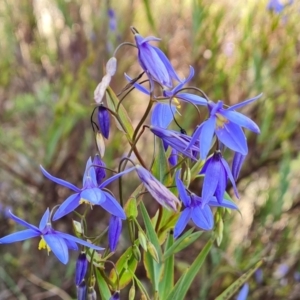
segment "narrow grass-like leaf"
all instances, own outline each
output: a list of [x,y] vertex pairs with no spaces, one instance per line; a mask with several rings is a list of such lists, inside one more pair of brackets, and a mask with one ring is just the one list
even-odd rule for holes
[[202,234],[202,232],[200,231],[193,233],[192,233],[194,229],[193,228],[189,230],[186,233],[176,240],[174,244],[168,249],[165,251],[164,256],[165,261],[169,256],[179,252],[180,251],[187,247],[199,238]]
[[[170,290],[172,290],[174,285],[174,255],[170,255],[168,259],[166,259],[163,268],[163,276],[161,276],[161,280],[159,284],[159,293],[160,299],[165,299]],[[173,234],[169,233],[166,243],[166,245],[165,250],[169,249],[173,244],[174,243],[174,239]]]
[[101,273],[98,268],[95,268],[96,279],[98,286],[101,297],[101,299],[105,300],[110,298],[111,294],[110,290],[107,283],[103,277]]
[[169,166],[165,151],[163,145],[163,143],[161,139],[156,138],[158,147],[157,151],[158,153],[155,160],[152,168],[152,172],[155,177],[161,182],[166,185],[170,184],[171,179],[169,171]]
[[249,279],[258,268],[260,268],[264,261],[265,260],[260,260],[252,267],[245,273],[228,287],[223,293],[218,296],[215,300],[229,300],[239,289],[245,282],[249,280]]
[[129,271],[134,279],[139,288],[145,296],[146,296],[147,300],[150,300],[150,298],[147,292],[147,291],[141,282],[131,270],[129,270]]
[[207,243],[191,265],[180,278],[176,284],[174,288],[167,297],[166,300],[180,300],[185,299],[185,296],[193,281],[198,273],[210,250],[212,246],[214,240],[212,237]]
[[162,254],[161,249],[157,235],[153,227],[151,220],[145,207],[143,203],[144,202],[140,202],[140,206],[142,215],[144,222],[148,238],[155,248],[157,252],[159,258],[159,262],[163,261],[162,260]]

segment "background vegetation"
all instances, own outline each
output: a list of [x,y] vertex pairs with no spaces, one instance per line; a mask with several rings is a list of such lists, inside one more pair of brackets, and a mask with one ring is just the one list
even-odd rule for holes
[[[261,128],[260,136],[249,135],[249,154],[242,170],[239,181],[241,196],[239,203],[241,214],[233,213],[226,223],[224,239],[220,247],[215,247],[189,293],[189,299],[212,299],[226,288],[252,264],[263,256],[267,259],[258,275],[250,280],[250,299],[299,299],[300,285],[300,232],[299,228],[300,196],[300,158],[298,154],[300,147],[300,41],[299,4],[295,1],[280,13],[268,10],[266,1],[198,0],[168,2],[161,0],[112,1],[92,0],[21,0],[17,2],[4,0],[0,4],[0,150],[0,237],[16,230],[16,225],[6,217],[7,210],[11,209],[22,218],[37,224],[44,209],[64,200],[70,192],[43,178],[39,168],[40,163],[52,174],[79,185],[87,157],[95,153],[89,118],[92,108],[94,90],[103,75],[103,66],[119,42],[134,41],[128,26],[134,25],[143,36],[154,35],[163,38],[159,46],[166,52],[181,77],[187,76],[190,65],[194,66],[196,73],[192,83],[205,91],[212,100],[222,99],[230,105],[264,92],[263,97],[246,111]],[[0,299],[72,299],[76,294],[73,276],[76,255],[65,268],[53,256],[38,252],[36,239],[24,242],[0,247]],[[124,85],[123,72],[136,75],[139,71],[134,50],[125,48],[118,55],[118,73],[111,84],[118,92]],[[116,168],[116,161],[124,152],[121,134],[115,131],[107,145],[105,160],[108,166]],[[209,236],[204,235],[177,258],[177,276],[184,265],[192,261]],[[139,93],[134,93],[123,104],[130,110],[133,124],[146,105]],[[187,130],[199,122],[193,108],[182,106],[180,123]],[[107,218],[99,209],[99,216],[89,223],[91,228],[106,228]],[[69,225],[69,219],[65,217],[57,226],[64,229]],[[119,248],[119,255],[126,247],[125,237]],[[139,270],[139,277],[147,279],[144,270]],[[138,145],[147,153],[147,143]],[[109,13],[109,8],[115,12],[115,19]]]

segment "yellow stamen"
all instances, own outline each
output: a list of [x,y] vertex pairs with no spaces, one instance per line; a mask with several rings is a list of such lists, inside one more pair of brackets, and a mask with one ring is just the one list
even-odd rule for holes
[[49,254],[51,250],[51,249],[46,242],[42,236],[38,246],[38,250],[45,249],[47,250],[48,254],[49,256]]
[[175,97],[175,98],[172,99],[173,105],[174,103],[177,108],[181,108],[181,104],[179,100]]
[[218,113],[216,113],[217,118],[216,121],[216,127],[220,127],[223,128],[225,124],[229,122],[228,119],[227,119],[222,115]]
[[79,202],[79,204],[89,204],[91,203],[87,200],[83,198],[81,198]]

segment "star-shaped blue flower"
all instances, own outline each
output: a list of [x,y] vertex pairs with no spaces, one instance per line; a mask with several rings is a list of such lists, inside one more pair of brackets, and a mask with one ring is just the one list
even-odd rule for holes
[[202,123],[196,130],[193,135],[189,147],[199,140],[200,144],[200,157],[203,161],[209,152],[214,134],[216,134],[217,138],[226,146],[232,150],[240,153],[245,156],[248,152],[248,148],[245,135],[242,129],[244,127],[256,133],[260,133],[259,127],[249,118],[240,113],[235,110],[249,104],[258,99],[261,95],[247,100],[241,103],[232,106],[227,109],[223,109],[223,102],[219,101],[216,103],[209,101],[208,106],[210,117]]
[[10,218],[23,226],[28,228],[28,229],[11,234],[0,239],[0,244],[6,244],[15,242],[22,241],[35,237],[41,237],[41,240],[39,244],[39,249],[47,249],[49,254],[51,250],[64,265],[68,262],[69,256],[68,249],[74,250],[78,250],[78,247],[76,243],[78,243],[89,248],[97,250],[104,250],[104,248],[97,246],[85,241],[71,235],[54,230],[52,227],[49,219],[50,215],[49,209],[47,209],[42,218],[40,222],[39,227],[34,226],[19,218],[13,214],[9,211]]
[[135,39],[138,50],[138,59],[140,65],[147,75],[150,81],[151,89],[153,88],[153,81],[156,81],[164,86],[171,88],[173,85],[172,80],[180,81],[180,80],[169,60],[163,52],[158,48],[149,44],[150,41],[160,41],[160,39],[155,37],[150,36],[145,38],[135,32]]
[[202,199],[203,203],[208,203],[213,195],[215,196],[219,203],[222,203],[227,184],[228,179],[230,180],[233,186],[236,196],[239,197],[236,185],[232,174],[229,165],[223,157],[220,151],[216,151],[211,157],[207,159],[201,171],[201,174],[205,174],[202,191]]
[[217,201],[215,197],[211,197],[207,203],[203,202],[202,198],[192,193],[188,194],[185,187],[183,183],[179,178],[180,170],[177,170],[175,177],[176,185],[179,193],[179,197],[183,203],[185,207],[183,211],[182,211],[174,229],[174,238],[177,238],[182,232],[185,228],[191,218],[197,227],[206,230],[211,230],[214,225],[214,219],[212,211],[210,206],[217,207],[224,207],[232,209],[237,209],[237,207],[234,203],[224,199],[221,204]]
[[59,207],[55,213],[53,217],[54,221],[62,217],[75,210],[80,204],[84,203],[88,203],[92,205],[99,205],[111,214],[122,219],[127,219],[123,209],[114,197],[108,192],[101,190],[114,180],[123,175],[135,169],[134,167],[126,170],[120,173],[115,175],[98,185],[96,173],[91,158],[89,158],[86,165],[86,169],[83,178],[83,186],[81,189],[66,181],[55,177],[49,174],[42,166],[41,169],[44,175],[51,180],[74,191],[75,193],[67,198]]

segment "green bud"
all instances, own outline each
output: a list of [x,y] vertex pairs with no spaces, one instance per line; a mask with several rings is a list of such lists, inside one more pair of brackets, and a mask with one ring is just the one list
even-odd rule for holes
[[133,283],[129,291],[129,294],[128,299],[130,300],[134,300],[135,296],[135,284]]
[[138,214],[137,206],[137,202],[135,197],[130,197],[128,201],[126,202],[125,206],[124,210],[125,209],[126,216],[129,218],[130,217],[135,218],[133,219],[137,218]]
[[159,257],[157,251],[154,246],[151,242],[147,241],[147,247],[148,251],[153,258],[158,264],[159,262]]
[[147,239],[145,235],[142,231],[138,231],[138,236],[139,242],[142,247],[146,252],[147,250]]
[[135,243],[132,247],[132,252],[135,259],[139,262],[141,259],[141,254],[139,249]]
[[216,225],[216,233],[217,237],[216,242],[217,240],[217,244],[219,247],[221,243],[223,238],[223,234],[224,224],[222,219],[221,217],[219,221]]
[[75,233],[75,234],[77,237],[81,237],[83,233],[83,229],[81,223],[77,221],[73,220],[73,226]]

